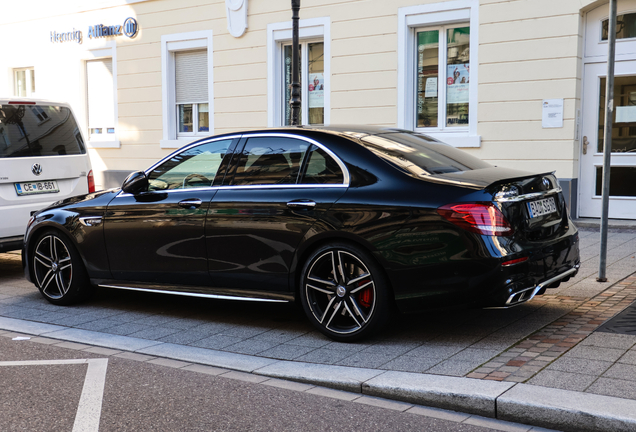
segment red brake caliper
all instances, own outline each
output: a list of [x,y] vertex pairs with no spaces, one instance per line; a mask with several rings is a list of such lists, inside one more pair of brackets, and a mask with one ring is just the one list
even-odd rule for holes
[[[358,293],[358,301],[362,306],[367,308],[371,306],[373,301],[373,291],[371,285]],[[358,286],[362,286],[372,281],[370,279],[366,279],[359,282]]]

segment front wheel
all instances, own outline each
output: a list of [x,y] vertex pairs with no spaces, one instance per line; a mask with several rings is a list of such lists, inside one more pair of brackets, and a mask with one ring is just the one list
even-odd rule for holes
[[33,250],[32,263],[35,284],[41,293],[49,302],[60,305],[68,305],[88,297],[92,291],[89,279],[80,256],[71,242],[62,234],[56,231],[46,231],[38,237]]
[[302,273],[300,295],[303,307],[312,324],[325,335],[337,341],[354,341],[366,336],[381,328],[389,318],[390,300],[388,284],[382,271],[368,252],[352,245],[339,243],[325,246],[312,253],[305,265]]

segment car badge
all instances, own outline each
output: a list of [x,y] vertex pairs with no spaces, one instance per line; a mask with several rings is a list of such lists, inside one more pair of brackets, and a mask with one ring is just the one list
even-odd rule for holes
[[32,165],[31,170],[34,175],[39,176],[42,172],[42,168],[40,164],[36,163]]
[[544,185],[545,190],[549,190],[551,187],[551,183],[549,179],[545,177],[543,177],[542,181],[543,187]]
[[502,188],[502,190],[495,194],[495,198],[498,199],[512,199],[518,196],[519,196],[519,189],[515,186],[510,186]]

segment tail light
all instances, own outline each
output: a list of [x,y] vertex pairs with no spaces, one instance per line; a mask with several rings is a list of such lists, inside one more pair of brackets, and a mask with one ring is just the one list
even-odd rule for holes
[[442,217],[454,224],[468,231],[479,234],[493,236],[508,236],[513,234],[513,230],[509,223],[499,209],[491,203],[459,203],[442,206],[436,210]]
[[95,192],[95,185],[93,172],[94,171],[90,170],[87,177],[88,185],[88,192],[91,193]]

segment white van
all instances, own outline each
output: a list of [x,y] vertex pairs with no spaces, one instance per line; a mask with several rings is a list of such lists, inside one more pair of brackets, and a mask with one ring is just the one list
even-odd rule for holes
[[90,161],[83,138],[69,104],[48,101],[18,98],[8,99],[0,99],[0,252],[21,249],[27,223],[32,212],[68,197],[93,192],[95,188]]

